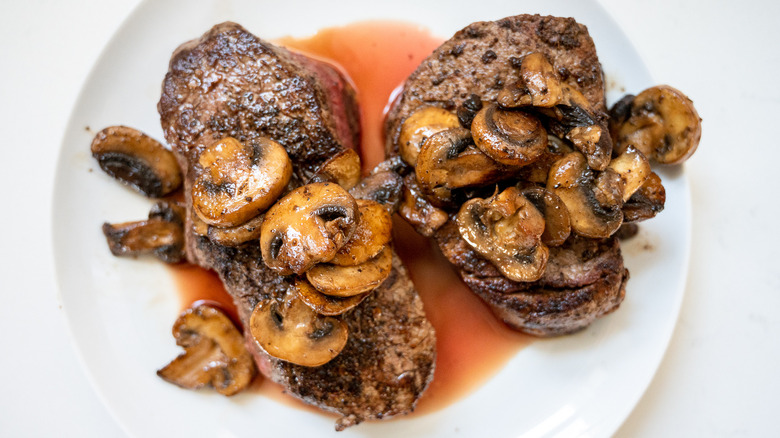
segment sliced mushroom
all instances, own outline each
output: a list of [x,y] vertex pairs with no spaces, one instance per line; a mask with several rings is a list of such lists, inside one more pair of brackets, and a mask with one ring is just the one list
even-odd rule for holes
[[620,184],[622,180],[616,172],[610,172],[613,178],[601,178],[601,201],[611,198],[612,204],[604,205],[597,200],[596,190],[597,176],[595,172],[589,168],[585,157],[580,152],[573,152],[566,155],[555,163],[550,170],[547,185],[547,189],[556,194],[566,206],[569,212],[572,230],[579,235],[594,238],[606,238],[613,234],[621,224],[623,218],[621,210],[622,191],[614,193],[615,188],[609,184]]
[[359,214],[359,218],[357,226],[349,241],[342,247],[329,262],[333,264],[343,266],[351,266],[363,263],[379,254],[389,243],[392,237],[392,219],[389,213],[378,203],[370,200],[356,199]]
[[538,118],[522,111],[513,111],[502,109],[495,104],[490,103],[477,113],[471,125],[472,134],[474,142],[479,149],[494,160],[504,165],[520,167],[533,162],[545,152],[547,145],[547,134]]
[[643,184],[622,207],[625,222],[639,222],[651,218],[655,216],[664,209],[666,196],[664,187],[659,176],[652,171],[648,176]]
[[461,126],[467,129],[471,129],[471,125],[476,114],[484,107],[481,98],[475,94],[471,94],[468,98],[464,100],[463,104],[458,107],[456,113]]
[[497,98],[498,104],[504,107],[513,108],[525,106],[550,107],[557,105],[564,99],[561,81],[553,67],[543,54],[536,52],[527,55],[522,59],[520,71],[520,81],[501,90]]
[[319,315],[302,301],[292,286],[282,300],[269,299],[261,301],[252,312],[250,319],[250,331],[255,341],[262,349],[273,357],[303,366],[312,367],[323,365],[337,356],[343,349],[348,339],[348,325],[337,317]]
[[666,85],[661,85],[645,90],[635,97],[631,104],[629,117],[619,125],[615,131],[619,150],[623,150],[629,145],[633,145],[649,158],[664,164],[675,164],[683,162],[693,154],[697,148],[701,137],[701,120],[691,100],[677,89]]
[[243,337],[233,323],[220,309],[204,304],[200,304],[183,312],[176,321],[173,327],[173,334],[177,344],[185,349],[185,352],[157,372],[158,376],[183,388],[197,389],[210,384],[220,393],[227,396],[234,395],[248,386],[256,374],[256,369],[251,355],[246,349]]
[[458,212],[456,220],[460,234],[473,249],[496,266],[502,274],[513,281],[524,282],[536,281],[543,275],[550,251],[541,241],[545,225],[544,218],[537,208],[515,187],[510,187],[488,199],[474,198],[465,203]]
[[437,133],[448,129],[460,126],[458,118],[456,115],[442,108],[433,106],[425,106],[418,109],[414,112],[403,122],[399,137],[399,154],[405,162],[412,166],[416,166],[417,162],[417,158],[423,144],[428,138]]
[[374,289],[380,285],[390,274],[392,270],[392,249],[385,247],[377,256],[359,265],[347,266],[339,266],[331,264],[318,264],[306,272],[306,277],[314,288],[326,295],[341,297],[348,297],[358,295]]
[[193,208],[203,221],[213,226],[230,227],[242,224],[267,209],[285,189],[292,173],[292,165],[285,149],[278,143],[266,138],[259,138],[245,145],[230,136],[208,146],[199,155],[198,162],[202,170],[197,174],[192,189],[192,198]]
[[307,305],[318,314],[328,316],[335,316],[340,315],[360,304],[371,292],[368,292],[348,297],[337,297],[326,295],[318,291],[304,279],[296,279],[295,285],[299,298]]
[[379,170],[384,162],[379,164],[371,174],[362,179],[359,184],[354,187],[350,190],[350,194],[357,199],[365,199],[374,201],[380,204],[388,213],[393,214],[397,209],[401,194],[402,179],[396,171],[388,170]]
[[432,236],[434,232],[446,223],[448,219],[448,215],[445,211],[434,206],[428,201],[421,191],[413,174],[409,174],[404,179],[404,183],[402,199],[398,212],[406,221],[414,227],[417,232],[426,237]]
[[261,233],[261,227],[264,217],[263,215],[258,215],[244,223],[233,227],[224,227],[208,226],[207,230],[207,234],[210,240],[224,246],[237,246],[253,240],[259,240]]
[[545,224],[543,233],[541,237],[542,242],[548,246],[558,246],[564,243],[569,236],[571,231],[571,224],[568,211],[562,200],[552,192],[542,187],[534,186],[529,186],[521,190],[521,194],[531,202],[544,217]]
[[361,176],[361,171],[362,167],[359,155],[353,149],[345,149],[331,158],[318,168],[310,182],[334,182],[340,185],[347,190],[349,190],[359,183]]
[[196,235],[203,236],[208,236],[208,231],[210,226],[206,223],[195,213],[194,209],[190,209],[190,213],[191,229]]
[[179,207],[167,202],[160,202],[153,207],[149,214],[149,220],[114,224],[104,223],[102,229],[112,254],[116,256],[136,256],[150,254],[167,263],[177,263],[184,259],[184,239],[182,215],[184,214],[183,210]]
[[608,168],[620,175],[624,183],[623,197],[623,202],[626,202],[643,184],[652,171],[650,164],[643,154],[632,146],[628,146],[624,152],[611,160]]
[[498,163],[489,157],[475,146],[469,131],[463,128],[453,128],[438,133],[428,138],[423,145],[419,155],[416,170],[417,181],[423,192],[433,200],[442,203],[448,203],[452,198],[452,190],[465,187],[489,185],[511,174],[512,170]]
[[341,248],[351,237],[357,224],[358,208],[354,198],[345,190],[337,184],[320,182],[301,186],[287,194],[269,209],[261,226],[261,235],[260,242],[263,259],[267,266],[282,275],[296,274],[300,275],[316,264],[330,261]]
[[99,165],[106,173],[131,187],[146,196],[156,198],[162,197],[181,187],[182,178],[180,168],[174,155],[160,143],[139,131],[125,126],[113,126],[104,129],[95,136],[91,145],[91,151],[94,158],[98,161]]

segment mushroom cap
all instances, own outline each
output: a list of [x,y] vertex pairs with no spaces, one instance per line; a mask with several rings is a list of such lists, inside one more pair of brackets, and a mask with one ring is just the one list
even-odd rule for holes
[[198,166],[192,189],[192,202],[193,208],[203,221],[210,225],[225,227],[232,227],[244,223],[267,209],[285,189],[292,174],[292,165],[285,149],[278,143],[266,138],[259,138],[246,145],[231,137],[227,137],[213,143],[201,151],[198,157]]
[[562,200],[552,192],[543,187],[535,186],[530,186],[521,190],[521,194],[531,202],[544,217],[545,226],[541,239],[544,244],[548,246],[559,246],[563,244],[569,236],[571,231],[571,223],[568,210]]
[[306,272],[306,277],[313,287],[324,294],[339,297],[349,297],[361,294],[374,289],[387,279],[392,271],[392,250],[386,246],[377,256],[361,264],[349,266],[341,266],[330,264],[318,264]]
[[177,344],[185,349],[185,352],[157,372],[158,376],[179,386],[190,389],[196,389],[210,384],[223,395],[233,395],[247,387],[257,373],[251,354],[247,351],[243,337],[229,318],[218,308],[205,304],[199,304],[184,311],[176,321],[173,327],[173,334]]
[[399,153],[402,159],[408,164],[414,167],[417,163],[417,158],[423,143],[432,135],[447,129],[458,127],[460,123],[456,115],[442,108],[434,106],[422,106],[405,119],[402,125],[399,137]]
[[661,85],[646,89],[634,98],[631,104],[629,117],[615,129],[619,151],[623,149],[632,144],[649,158],[663,164],[678,164],[688,159],[697,149],[701,135],[701,120],[691,100],[680,91],[668,85]]
[[207,231],[207,235],[212,241],[225,246],[237,246],[252,240],[256,240],[260,238],[261,230],[261,225],[264,219],[263,215],[258,215],[239,225],[232,227],[226,227],[208,226]]
[[482,108],[476,115],[471,125],[474,142],[479,149],[494,160],[507,166],[514,166],[519,167],[532,163],[546,151],[547,143],[547,134],[538,118],[526,112],[505,110],[492,103]]
[[524,282],[536,281],[543,275],[549,255],[549,249],[540,241],[545,225],[543,216],[529,200],[515,187],[510,187],[488,199],[474,198],[464,203],[457,215],[456,220],[460,234],[473,249],[496,266],[502,274],[513,281]]
[[564,99],[561,81],[553,66],[542,53],[534,52],[523,57],[520,70],[520,80],[501,90],[498,95],[497,101],[502,107],[513,108],[526,106],[545,107],[553,107]]
[[342,351],[348,339],[348,328],[346,323],[337,317],[319,315],[301,300],[294,287],[291,287],[281,301],[272,298],[259,302],[250,316],[249,330],[258,346],[264,351],[273,357],[303,366],[314,367],[322,365],[330,361]]
[[[606,238],[613,234],[621,225],[623,217],[620,208],[623,202],[606,206],[599,203],[596,194],[597,175],[588,165],[586,158],[579,152],[571,152],[555,162],[551,168],[547,183],[547,188],[561,199],[569,212],[572,230],[579,235],[594,238]],[[622,191],[612,197],[622,199]],[[610,182],[607,178],[603,178],[600,182]],[[619,181],[619,177],[610,181]]]
[[154,205],[150,211],[148,220],[128,222],[117,224],[104,223],[102,229],[110,250],[114,256],[136,256],[150,254],[167,263],[178,263],[184,259],[184,243],[183,218],[184,210],[179,206],[165,201],[161,201]]
[[368,292],[348,297],[339,297],[326,295],[318,291],[304,279],[298,277],[295,281],[295,286],[299,298],[307,305],[318,314],[328,316],[336,316],[344,313],[360,304],[371,292]]
[[392,216],[384,209],[382,205],[372,200],[358,199],[356,201],[359,213],[359,219],[354,232],[349,240],[336,254],[330,262],[335,265],[348,266],[357,265],[365,262],[379,254],[390,242],[392,238]]
[[91,145],[92,156],[98,161],[100,167],[108,174],[146,196],[156,198],[162,197],[181,187],[182,177],[177,160],[171,151],[167,149],[159,142],[139,131],[125,126],[111,126],[100,131],[94,138]]
[[281,275],[302,274],[316,264],[330,261],[351,237],[357,225],[358,209],[355,199],[344,189],[336,183],[319,182],[301,186],[288,193],[268,210],[261,226],[260,244],[263,260],[267,266]]
[[649,219],[655,216],[664,209],[666,196],[665,189],[659,176],[652,171],[641,186],[622,207],[624,217],[624,221],[633,223]]
[[349,190],[355,186],[360,182],[362,169],[360,157],[357,152],[352,149],[344,149],[321,165],[315,172],[310,182],[334,182],[342,186],[344,189]]

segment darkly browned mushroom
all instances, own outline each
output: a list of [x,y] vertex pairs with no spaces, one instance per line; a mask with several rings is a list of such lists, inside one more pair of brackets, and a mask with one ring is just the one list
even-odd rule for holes
[[261,230],[261,225],[264,219],[262,215],[258,215],[239,225],[232,227],[226,227],[208,226],[207,230],[207,234],[210,240],[225,246],[237,246],[252,240],[256,240],[260,238]]
[[365,262],[379,254],[389,243],[392,237],[392,217],[379,203],[370,200],[358,199],[356,201],[359,213],[359,218],[357,226],[349,241],[343,246],[329,262],[336,265],[347,266],[357,265]]
[[349,190],[359,183],[362,170],[361,161],[359,155],[353,149],[345,149],[328,160],[317,169],[310,182],[334,182],[340,185],[347,190]]
[[329,296],[318,291],[304,279],[297,278],[294,286],[300,299],[313,310],[320,315],[331,316],[336,316],[344,313],[360,304],[371,292],[345,297]]
[[521,64],[521,76],[519,81],[503,89],[497,97],[498,104],[506,108],[535,107],[551,120],[551,129],[555,134],[568,139],[587,157],[589,166],[596,170],[604,170],[609,162],[612,150],[612,142],[606,121],[597,115],[584,95],[574,86],[563,81],[545,56],[540,53],[532,53],[524,57]]
[[152,255],[167,263],[179,263],[184,257],[183,208],[171,203],[162,201],[156,204],[150,211],[148,220],[114,224],[104,223],[102,229],[112,254],[116,256],[127,256]]
[[231,137],[227,137],[208,146],[199,154],[198,161],[200,167],[192,188],[192,200],[193,208],[203,221],[211,225],[226,227],[239,225],[258,215],[270,206],[284,190],[292,174],[292,165],[285,149],[279,144],[267,138],[259,138],[245,145]]
[[445,211],[432,205],[423,194],[418,185],[414,174],[410,174],[404,178],[403,191],[401,202],[398,211],[399,215],[415,228],[417,232],[426,237],[430,237],[433,233],[447,222],[448,216]]
[[228,317],[220,309],[204,304],[200,304],[186,310],[179,316],[173,327],[173,334],[177,344],[186,351],[157,372],[158,376],[183,388],[196,389],[210,385],[220,393],[227,396],[233,395],[247,387],[257,373],[251,354],[246,349],[243,336]]
[[321,182],[301,186],[287,194],[269,209],[261,226],[260,242],[263,259],[267,266],[282,275],[296,274],[300,275],[316,264],[330,261],[351,237],[357,225],[358,209],[355,199],[338,184]]
[[622,223],[622,180],[617,173],[609,173],[609,177],[597,179],[599,175],[588,167],[586,158],[580,152],[571,152],[556,162],[550,170],[547,185],[547,189],[557,195],[566,206],[570,216],[572,230],[581,236],[596,238],[606,238],[613,234]]
[[649,158],[663,164],[675,164],[683,162],[693,154],[698,146],[701,135],[701,120],[691,100],[677,89],[666,85],[661,85],[644,90],[631,101],[630,106],[624,100],[612,110],[614,120],[613,125],[618,150],[623,150],[632,144]]
[[629,199],[622,207],[625,222],[639,222],[651,218],[655,216],[664,209],[666,196],[664,187],[659,176],[652,171],[645,180],[643,184]]
[[100,167],[108,174],[131,187],[146,196],[156,198],[162,197],[181,187],[182,178],[179,166],[173,153],[157,141],[137,130],[123,126],[114,126],[103,129],[95,137],[91,145],[92,156],[98,161]]
[[417,157],[424,142],[433,135],[444,130],[461,126],[456,115],[442,108],[433,106],[423,106],[415,111],[403,122],[400,133],[398,146],[400,155],[405,162],[411,166],[416,166],[417,162]]
[[374,289],[380,285],[390,274],[392,270],[392,250],[386,246],[377,256],[361,264],[349,266],[340,266],[326,263],[316,265],[306,272],[306,277],[314,288],[326,295],[341,297],[348,297],[358,295]]
[[446,130],[433,135],[425,141],[420,152],[415,172],[419,185],[425,194],[435,201],[441,203],[448,203],[452,196],[452,190],[460,188],[487,185],[495,182],[511,174],[512,170],[492,159],[475,146],[469,130],[460,127]]
[[356,199],[366,199],[374,201],[380,204],[388,213],[393,214],[397,210],[401,195],[402,179],[395,170],[382,168],[388,162],[383,162],[378,165],[371,174],[362,179],[358,184],[349,191]]
[[534,185],[521,189],[521,194],[531,202],[544,217],[545,224],[543,233],[541,237],[543,243],[548,246],[558,246],[564,243],[569,236],[571,231],[571,224],[568,211],[565,205],[557,195],[550,191],[542,187]]
[[250,318],[250,332],[258,345],[266,352],[276,358],[304,366],[313,367],[322,365],[330,361],[342,351],[348,339],[348,325],[338,317],[319,315],[300,299],[294,286],[290,286],[283,300],[267,299],[258,303]]
[[488,199],[474,198],[463,204],[456,219],[460,234],[473,249],[496,266],[503,275],[512,280],[520,282],[536,281],[543,275],[550,251],[540,240],[545,226],[543,214],[515,187],[510,187]]
[[479,149],[494,160],[504,165],[520,167],[533,162],[545,152],[547,144],[547,134],[538,118],[526,112],[503,109],[492,103],[487,105],[477,113],[471,125],[471,129],[474,142]]

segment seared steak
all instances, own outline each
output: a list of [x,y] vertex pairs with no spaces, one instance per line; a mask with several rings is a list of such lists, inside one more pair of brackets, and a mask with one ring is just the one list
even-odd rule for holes
[[[216,140],[230,135],[243,142],[262,136],[271,138],[284,146],[293,162],[292,188],[305,183],[318,166],[341,150],[358,145],[358,115],[354,92],[344,79],[330,66],[281,49],[259,39],[234,23],[224,23],[213,28],[199,39],[185,44],[174,53],[163,87],[159,110],[167,141],[172,145],[185,174],[185,194],[188,210],[192,215],[191,191],[198,152]],[[394,255],[392,275],[355,309],[344,315],[350,333],[347,345],[335,359],[319,367],[304,367],[274,358],[261,351],[249,333],[246,340],[263,374],[284,386],[286,392],[322,409],[343,415],[336,425],[339,430],[367,419],[380,419],[410,412],[432,378],[435,358],[435,334],[422,309],[422,303],[398,258]],[[251,242],[238,247],[224,247],[195,232],[190,219],[186,226],[187,254],[189,260],[217,272],[237,305],[244,327],[258,301],[269,298],[282,299],[293,279],[275,274],[263,263],[259,243]],[[354,195],[383,201],[397,200],[401,181],[392,175],[379,175],[373,184],[359,185]]]
[[[546,17],[535,15],[521,15],[492,22],[473,23],[457,33],[427,57],[405,83],[403,91],[393,104],[385,123],[387,157],[397,157],[399,137],[403,121],[421,106],[434,105],[453,111],[476,94],[484,102],[495,102],[500,90],[517,81],[522,57],[530,53],[541,52],[552,63],[563,80],[581,91],[595,111],[594,116],[602,122],[607,121],[603,77],[594,45],[585,27],[570,18]],[[542,278],[534,282],[522,283],[507,279],[488,261],[472,250],[459,233],[453,217],[458,210],[449,208],[449,221],[432,235],[443,253],[455,266],[464,282],[492,308],[493,312],[511,326],[522,331],[541,336],[565,334],[582,329],[599,317],[617,308],[624,296],[628,272],[624,267],[617,239],[597,240],[571,236],[563,246],[551,248],[546,270]],[[555,133],[556,127],[547,127]]]

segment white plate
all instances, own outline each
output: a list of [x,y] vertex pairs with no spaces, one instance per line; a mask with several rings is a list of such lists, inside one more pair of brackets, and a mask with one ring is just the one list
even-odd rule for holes
[[[61,298],[75,342],[96,389],[120,424],[131,436],[333,436],[333,418],[295,409],[258,395],[247,394],[228,399],[213,393],[183,391],[158,379],[153,371],[179,352],[168,333],[179,306],[173,281],[164,267],[156,262],[118,259],[110,256],[99,227],[103,221],[116,222],[144,217],[151,203],[111,180],[100,171],[90,157],[89,145],[94,132],[108,125],[123,124],[138,128],[157,138],[163,138],[156,109],[161,84],[172,50],[185,41],[198,36],[218,21],[235,20],[263,38],[312,34],[318,29],[374,17],[420,22],[444,38],[471,22],[530,12],[572,16],[589,26],[611,87],[611,100],[626,90],[635,93],[652,84],[648,72],[620,29],[594,1],[480,1],[478,8],[470,1],[447,2],[447,6],[411,0],[388,3],[214,0],[196,6],[188,0],[144,2],[116,33],[92,71],[74,109],[62,147],[55,187],[54,247]],[[361,425],[338,434],[343,438],[355,436],[486,436],[572,436],[608,436],[616,430],[647,387],[665,350],[674,325],[685,286],[690,240],[689,188],[682,171],[662,173],[667,192],[666,212],[643,226],[641,235],[623,247],[631,274],[627,298],[619,310],[578,335],[536,342],[513,358],[502,371],[470,396],[443,410],[425,416]]]

